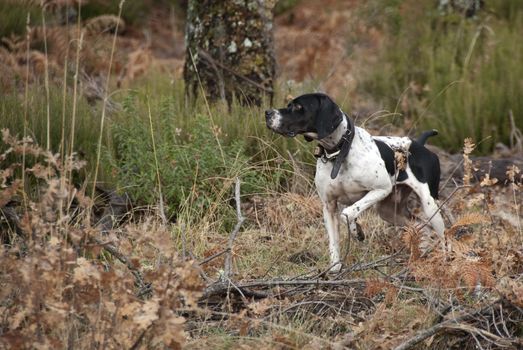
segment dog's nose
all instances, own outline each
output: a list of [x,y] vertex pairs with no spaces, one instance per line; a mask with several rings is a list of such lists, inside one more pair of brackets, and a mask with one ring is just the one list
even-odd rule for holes
[[274,114],[274,110],[270,109],[271,110],[266,110],[265,113],[266,119],[269,120]]

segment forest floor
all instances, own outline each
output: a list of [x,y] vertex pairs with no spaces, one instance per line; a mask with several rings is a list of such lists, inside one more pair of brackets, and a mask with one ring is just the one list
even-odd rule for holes
[[[4,245],[0,248],[0,348],[96,348],[279,349],[468,349],[523,348],[523,210],[522,163],[520,155],[504,148],[485,158],[472,157],[475,145],[465,139],[463,153],[455,155],[430,145],[442,162],[440,201],[447,228],[443,241],[426,229],[423,217],[405,227],[393,227],[381,221],[373,209],[365,212],[358,221],[367,237],[360,242],[341,227],[344,269],[336,275],[328,274],[328,243],[323,224],[322,209],[313,185],[311,164],[295,161],[290,151],[273,162],[290,162],[292,175],[285,192],[270,190],[245,196],[241,178],[218,178],[217,199],[194,219],[191,205],[199,199],[195,183],[176,222],[167,221],[162,203],[145,207],[130,204],[123,194],[104,189],[92,196],[86,184],[74,185],[72,173],[86,165],[74,156],[62,158],[29,139],[22,140],[3,129],[2,138],[6,148],[0,158],[2,162],[15,154],[25,162],[26,153],[36,160],[18,179],[16,173],[25,163],[2,164],[0,199]],[[291,10],[276,17],[275,40],[281,96],[308,89],[328,91],[341,105],[349,106],[372,133],[390,132],[401,135],[401,128],[376,124],[371,116],[380,105],[370,97],[359,93],[358,85],[387,36],[363,22],[358,1],[302,1]],[[152,72],[161,72],[174,81],[181,79],[184,59],[183,22],[176,13],[154,8],[142,27],[130,27],[118,38],[115,63],[119,87],[133,87]],[[107,51],[112,36],[93,43],[93,56]],[[408,209],[419,215],[419,204],[413,198]],[[91,63],[92,72],[107,68],[104,63]],[[49,54],[59,63],[59,48]],[[27,180],[38,189],[23,187]]]

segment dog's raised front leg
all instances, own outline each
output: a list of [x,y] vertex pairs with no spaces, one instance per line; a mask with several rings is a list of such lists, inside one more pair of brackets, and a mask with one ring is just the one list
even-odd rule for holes
[[359,200],[350,206],[346,208],[342,211],[342,219],[346,220],[350,223],[356,220],[357,217],[364,211],[373,205],[380,201],[386,197],[390,194],[390,189],[376,189],[369,192]]
[[337,201],[332,201],[328,202],[323,202],[323,212],[325,224],[329,239],[329,243],[330,261],[331,267],[330,272],[336,273],[341,270],[340,254],[339,237],[339,222],[337,208]]

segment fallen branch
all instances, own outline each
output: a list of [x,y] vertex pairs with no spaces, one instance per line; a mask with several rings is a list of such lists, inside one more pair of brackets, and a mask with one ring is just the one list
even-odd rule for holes
[[[424,340],[434,335],[443,330],[451,328],[455,329],[459,327],[461,322],[473,319],[476,315],[480,314],[489,309],[494,305],[501,301],[498,300],[482,308],[474,310],[475,311],[465,313],[457,317],[443,321],[433,326],[418,333],[418,334],[397,346],[394,350],[407,350],[412,348],[419,343]],[[459,328],[464,330],[464,327]]]
[[229,248],[227,248],[206,258],[199,262],[198,263],[199,266],[201,266],[225,254],[230,251]]
[[[92,237],[93,241],[97,244],[101,246],[108,252],[118,260],[124,264],[131,272],[135,278],[136,284],[141,290],[148,289],[148,284],[144,281],[142,276],[139,270],[132,264],[130,260],[115,247],[111,244],[102,242],[99,238]],[[138,293],[142,295],[142,291]]]
[[[235,287],[243,292],[245,288],[264,287],[270,287],[268,288],[287,286],[316,286],[320,287],[327,286],[340,286],[349,287],[362,286],[367,282],[363,279],[352,279],[350,280],[270,280],[266,281],[262,280],[258,280],[237,284]],[[204,292],[200,300],[202,300],[214,295],[219,295],[231,290],[230,283],[222,281],[209,286]]]
[[237,219],[237,223],[229,237],[228,246],[226,252],[224,267],[224,272],[222,277],[221,275],[221,280],[224,281],[228,280],[231,274],[232,266],[232,247],[235,239],[239,231],[245,220],[245,217],[241,214],[240,197],[240,182],[239,178],[236,178],[235,189],[235,196]]

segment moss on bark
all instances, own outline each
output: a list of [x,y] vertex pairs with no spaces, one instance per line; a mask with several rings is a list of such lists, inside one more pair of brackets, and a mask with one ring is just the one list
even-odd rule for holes
[[192,98],[200,92],[200,81],[209,100],[217,100],[222,99],[230,103],[234,96],[243,103],[260,104],[264,95],[272,99],[272,89],[275,71],[272,29],[273,16],[272,11],[274,1],[252,0],[230,0],[226,1],[204,0],[189,0],[187,14],[186,37],[187,49],[184,73],[187,94]]

